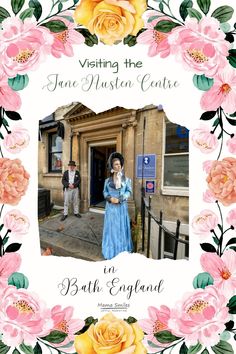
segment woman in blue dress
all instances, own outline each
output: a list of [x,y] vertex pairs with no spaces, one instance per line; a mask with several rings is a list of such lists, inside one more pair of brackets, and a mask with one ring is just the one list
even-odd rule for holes
[[130,218],[129,218],[127,201],[131,194],[132,193],[131,180],[125,176],[123,172],[124,158],[120,153],[114,152],[110,156],[108,160],[108,168],[110,171],[111,176],[105,180],[103,195],[106,201],[106,205],[104,222],[102,246],[102,252],[105,259],[111,259],[123,251],[131,252],[133,248],[131,237],[130,224]]

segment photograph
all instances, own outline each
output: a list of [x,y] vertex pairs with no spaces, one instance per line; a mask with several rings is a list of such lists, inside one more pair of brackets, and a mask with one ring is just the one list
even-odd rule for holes
[[169,121],[161,104],[157,106],[151,105],[136,110],[116,107],[97,114],[79,102],[74,102],[68,105],[59,107],[53,113],[39,120],[38,170],[38,211],[40,240],[42,254],[71,257],[92,261],[109,260],[123,252],[133,252],[143,254],[148,258],[157,259],[167,258],[174,259],[189,259],[189,129]]

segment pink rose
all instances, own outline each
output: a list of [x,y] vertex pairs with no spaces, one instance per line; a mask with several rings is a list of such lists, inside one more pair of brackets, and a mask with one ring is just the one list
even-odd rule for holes
[[[73,45],[76,44],[80,44],[84,43],[85,39],[82,34],[81,34],[75,30],[76,26],[76,25],[65,18],[63,17],[58,17],[54,16],[51,20],[59,20],[63,22],[67,26],[67,30],[57,33],[52,33],[54,39],[53,43],[51,47],[51,52],[54,57],[59,58],[60,58],[62,54],[66,55],[66,56],[70,57],[74,55],[73,49]],[[67,12],[63,15],[71,16],[71,12]]]
[[219,289],[220,292],[225,295],[228,299],[233,296],[236,288],[236,252],[232,250],[226,250],[220,258],[217,254],[209,253],[201,255],[201,259],[200,260],[203,270],[209,273],[213,277],[214,281],[214,286]]
[[226,141],[226,144],[230,153],[235,154],[236,154],[236,134],[233,135],[233,136]]
[[235,228],[233,229],[236,229],[236,208],[235,208],[231,210],[230,210],[226,218],[227,223]]
[[19,74],[24,74],[33,69],[37,68],[40,62],[42,62],[50,51],[51,45],[53,41],[53,37],[50,33],[49,30],[43,27],[37,27],[37,24],[27,17],[23,22],[17,17],[9,17],[2,22],[2,30],[0,33],[0,41],[1,45],[0,49],[1,61],[1,66],[8,77],[13,77]]
[[213,160],[206,160],[208,161],[204,161],[203,164],[203,170],[207,173],[211,172],[210,171],[212,166]]
[[212,203],[216,202],[216,199],[210,190],[206,190],[203,194],[203,201],[207,203]]
[[18,289],[13,286],[8,286],[2,291],[1,296],[0,323],[0,333],[2,333],[2,341],[9,346],[16,347],[23,343],[27,345],[36,345],[37,337],[41,337],[47,335],[52,327],[52,321],[50,315],[50,310],[46,308],[44,303],[38,298],[36,294],[31,293],[24,289]]
[[14,205],[18,204],[21,198],[25,193],[28,186],[29,180],[29,175],[26,171],[22,165],[20,160],[18,159],[11,160],[7,158],[0,158],[0,203],[5,204],[9,204]]
[[218,20],[212,17],[204,17],[199,21],[195,18],[187,18],[185,22],[185,26],[178,27],[173,31],[168,38],[171,48],[171,52],[176,55],[176,59],[182,63],[186,69],[191,70],[199,74],[205,74],[209,77],[215,76],[217,72],[221,70],[227,63],[228,50],[230,49],[230,43],[225,40],[225,33],[220,29],[220,25]]
[[174,309],[171,312],[170,319],[168,325],[174,334],[181,337],[185,337],[185,342],[187,346],[196,345],[198,342],[204,346],[214,346],[219,342],[221,333],[225,330],[225,323],[230,319],[227,305],[227,299],[220,293],[218,289],[213,286],[208,286],[204,289],[197,289],[190,293],[185,294],[182,300],[176,304]]
[[192,141],[195,147],[197,147],[202,152],[208,154],[206,153],[210,153],[216,149],[218,145],[218,140],[213,133],[210,132],[207,126],[202,125],[202,126],[197,129],[194,129],[193,132],[192,137]]
[[1,257],[0,258],[0,287],[5,287],[8,283],[8,279],[11,274],[19,270],[21,263],[21,258],[19,254],[17,253],[6,253]]
[[68,335],[64,341],[60,343],[60,346],[64,346],[71,342],[74,342],[74,334],[83,328],[85,323],[83,320],[77,319],[72,319],[73,313],[73,307],[70,306],[63,309],[62,309],[60,305],[59,305],[52,307],[51,313],[51,317],[53,321],[53,330],[57,330],[65,333]]
[[202,239],[203,239],[210,234],[211,230],[214,230],[218,223],[218,217],[213,211],[205,209],[200,212],[200,214],[194,217],[192,223],[193,232],[196,234],[200,235]]
[[5,214],[3,220],[4,226],[13,233],[20,234],[24,234],[28,233],[30,224],[29,221],[28,217],[22,214],[21,211],[14,209]]
[[5,136],[3,143],[5,149],[11,153],[18,153],[23,149],[28,146],[29,140],[30,139],[29,135],[28,130],[18,126],[12,128],[11,133]]
[[229,205],[236,202],[236,158],[227,157],[220,161],[213,161],[209,174],[206,180],[208,182],[208,186],[211,191],[217,200],[221,202],[225,206]]
[[[148,309],[149,318],[147,319],[139,320],[138,323],[139,325],[146,334],[145,338],[148,342],[149,341],[158,346],[164,347],[170,345],[167,343],[161,343],[156,339],[154,335],[159,332],[166,330],[169,330],[168,326],[168,322],[170,318],[170,309],[167,307],[161,304],[160,309],[151,306]],[[155,351],[156,353],[156,349],[155,347]],[[151,351],[151,348],[147,348],[150,349]]]
[[[0,106],[4,108],[5,110],[16,111],[21,107],[21,99],[18,93],[10,88],[8,84],[8,80],[4,73],[0,73]],[[1,51],[0,54],[1,56]]]
[[203,93],[202,97],[200,102],[201,108],[207,111],[216,110],[221,106],[227,114],[231,114],[235,112],[236,108],[236,78],[235,69],[228,65],[224,69],[217,73],[214,77],[214,83],[212,87],[207,91]]
[[[170,53],[170,46],[168,40],[169,33],[160,32],[154,29],[154,28],[159,21],[165,20],[169,20],[169,18],[167,17],[160,17],[160,13],[157,11],[148,11],[148,16],[146,21],[146,25],[145,25],[147,29],[137,37],[137,43],[150,45],[149,46],[148,55],[152,57],[153,56],[160,54],[160,57],[164,58],[168,56]],[[159,17],[149,22],[148,20],[152,17],[157,17],[158,16]]]

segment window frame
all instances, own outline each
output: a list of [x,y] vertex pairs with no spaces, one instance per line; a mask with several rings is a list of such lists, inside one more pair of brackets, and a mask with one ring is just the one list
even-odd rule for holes
[[[56,173],[61,174],[62,172],[62,165],[60,169],[53,169],[52,166],[52,155],[56,154],[57,153],[61,153],[62,156],[63,150],[63,146],[61,150],[62,151],[55,151],[53,152],[51,151],[52,147],[52,139],[53,135],[59,136],[57,135],[57,131],[50,131],[52,132],[48,132],[48,138],[47,136],[48,144],[48,173]],[[62,141],[63,143],[63,140]]]

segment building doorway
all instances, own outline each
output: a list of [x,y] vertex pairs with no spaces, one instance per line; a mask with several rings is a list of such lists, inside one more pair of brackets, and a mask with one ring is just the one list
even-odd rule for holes
[[108,173],[106,164],[109,156],[112,152],[116,151],[116,145],[111,143],[108,145],[102,145],[90,146],[90,207],[94,207],[103,209],[105,206],[105,201],[103,196],[104,180],[108,177],[109,173]]

